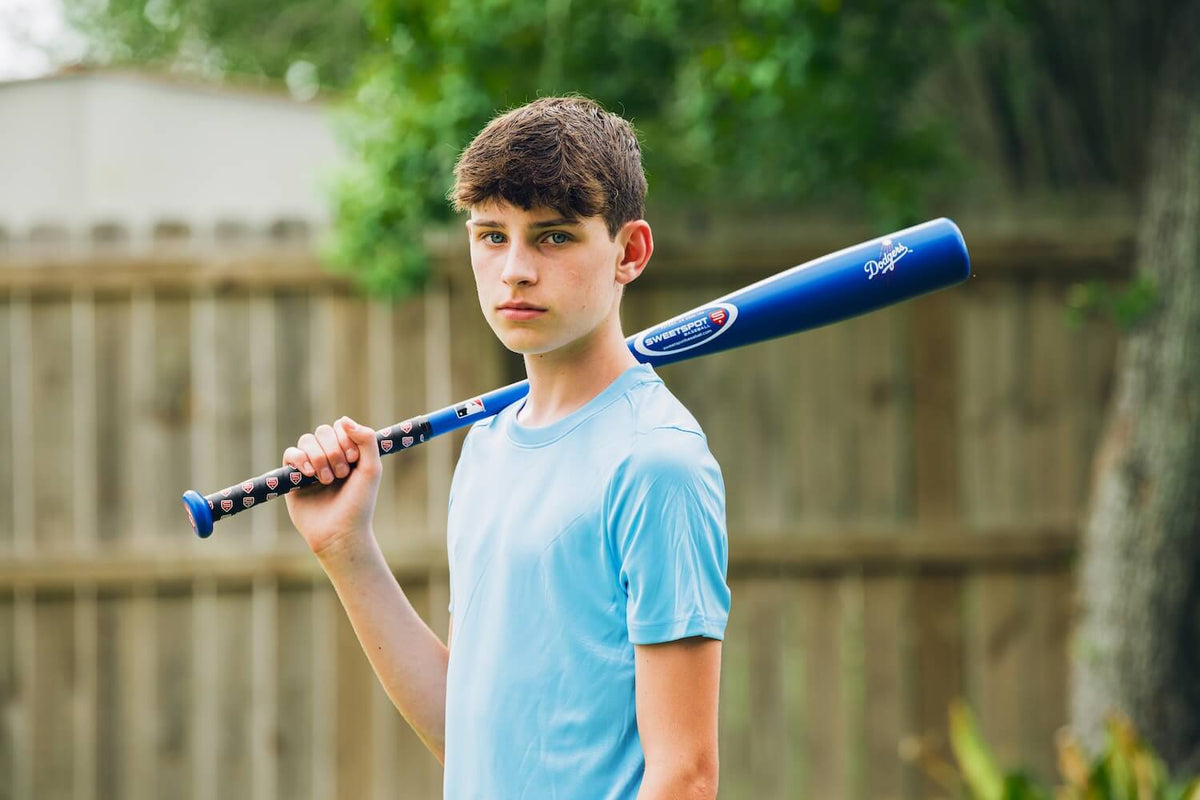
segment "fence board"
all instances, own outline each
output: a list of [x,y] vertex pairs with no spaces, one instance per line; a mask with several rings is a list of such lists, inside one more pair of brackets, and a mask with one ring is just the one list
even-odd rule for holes
[[904,785],[904,767],[899,756],[899,746],[910,726],[905,700],[908,684],[905,672],[905,633],[910,616],[908,597],[911,587],[905,578],[893,576],[866,578],[863,588],[863,642],[865,650],[865,710],[869,722],[865,731],[865,751],[866,765],[863,788],[865,796],[877,800],[900,800]]
[[[722,703],[718,716],[718,748],[722,764],[748,764],[751,758],[751,733],[754,723],[751,715],[750,692],[751,637],[756,621],[752,614],[752,603],[743,604],[743,597],[751,591],[749,582],[730,578],[729,583],[732,597],[730,614],[722,647],[721,682]],[[746,769],[729,770],[721,769],[720,777],[719,796],[737,800],[753,798],[752,774]]]
[[151,796],[159,798],[189,798],[194,782],[192,755],[194,746],[190,702],[194,692],[192,667],[195,657],[192,651],[195,640],[193,629],[192,593],[160,592],[155,597],[155,620],[157,648],[154,669],[155,703],[151,706],[156,720],[155,752],[156,780]]
[[[185,296],[155,295],[153,314],[153,383],[144,424],[149,427],[152,450],[140,459],[142,473],[157,471],[158,483],[153,499],[155,513],[152,531],[156,539],[179,544],[190,532],[183,519],[180,497],[186,489],[206,486],[216,476],[201,476],[201,481],[193,481],[192,426],[195,422],[192,392],[193,381],[190,302]],[[198,489],[203,492],[212,491],[211,487]]]
[[748,731],[749,759],[744,764],[752,778],[751,797],[772,798],[785,796],[784,773],[780,766],[788,753],[786,710],[779,702],[785,680],[790,679],[784,674],[779,643],[783,630],[784,611],[781,581],[766,579],[743,584],[738,601],[742,612],[754,622],[746,633],[749,638],[749,718],[752,722]]
[[98,299],[95,312],[97,380],[96,387],[96,419],[104,421],[96,427],[96,455],[95,472],[97,479],[98,505],[97,533],[101,542],[116,542],[127,538],[131,527],[132,500],[129,493],[132,489],[123,470],[117,466],[129,463],[132,449],[131,416],[128,412],[132,401],[130,390],[130,324],[128,295]]
[[13,514],[14,508],[15,476],[14,472],[21,461],[16,457],[14,436],[15,392],[23,391],[14,372],[13,349],[13,319],[7,297],[0,300],[0,553],[6,553],[14,547],[15,525]]
[[307,586],[282,588],[279,595],[276,637],[278,653],[276,687],[278,715],[275,743],[278,751],[276,784],[279,796],[295,800],[310,800],[314,797],[312,775],[312,733],[314,720],[312,663],[315,645],[312,624],[312,590]]
[[[366,422],[374,426],[385,426],[432,410],[436,403],[430,400],[428,375],[430,354],[425,346],[426,302],[420,298],[407,300],[390,307],[391,373],[393,381],[387,406],[378,410],[377,416]],[[420,447],[388,459],[380,492],[392,498],[391,514],[376,513],[385,531],[391,529],[393,542],[409,542],[423,537],[425,532],[437,529],[430,519],[445,515],[443,509],[429,506],[431,457],[444,465],[440,469],[449,469],[452,463],[446,452],[449,448],[447,443],[442,442],[430,447]]]
[[[965,695],[963,624],[963,579],[957,576],[930,575],[922,578],[914,587],[914,658],[916,682],[910,689],[915,695],[915,731],[942,761],[949,762],[952,757],[948,748],[947,712],[951,702]],[[944,794],[927,774],[918,776],[917,796],[921,798]]]
[[[73,457],[72,492],[74,496],[74,545],[77,553],[94,553],[97,543],[97,482],[94,467],[96,460],[96,419],[95,297],[88,289],[81,289],[72,295],[70,308],[72,328],[72,391]],[[74,611],[76,698],[74,706],[74,797],[78,800],[91,800],[95,797],[97,744],[99,721],[97,714],[97,668],[98,646],[96,634],[98,620],[97,591],[94,583],[85,581],[75,584]]]
[[843,607],[838,579],[816,579],[801,582],[799,589],[804,616],[803,622],[807,688],[806,707],[808,722],[805,739],[808,758],[808,780],[806,797],[847,797],[849,771],[849,715],[846,702],[846,681],[848,676],[843,668]]
[[16,641],[15,606],[13,593],[3,592],[0,596],[0,800],[12,800],[18,796],[17,775],[20,769],[18,760],[20,749],[24,743],[18,718],[18,677],[15,646]]

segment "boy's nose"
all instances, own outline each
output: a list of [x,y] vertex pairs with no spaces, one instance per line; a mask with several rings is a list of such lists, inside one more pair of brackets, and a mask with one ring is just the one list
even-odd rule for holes
[[531,254],[521,245],[515,244],[508,249],[501,277],[506,284],[512,286],[536,282],[536,271],[533,266]]

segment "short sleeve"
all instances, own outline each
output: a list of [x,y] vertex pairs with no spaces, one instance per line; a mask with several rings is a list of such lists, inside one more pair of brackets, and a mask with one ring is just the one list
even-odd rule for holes
[[634,644],[660,643],[693,636],[722,639],[730,608],[730,591],[726,582],[728,550],[725,516],[725,491],[720,469],[701,434],[676,428],[657,428],[639,437],[634,453],[616,469],[605,497],[607,533],[620,584],[627,597],[626,618],[630,641]]

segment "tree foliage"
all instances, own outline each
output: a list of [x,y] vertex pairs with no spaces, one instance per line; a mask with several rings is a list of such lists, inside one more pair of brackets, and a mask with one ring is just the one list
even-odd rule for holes
[[746,209],[822,203],[864,209],[892,223],[913,219],[945,160],[946,137],[930,119],[909,112],[912,88],[953,31],[956,6],[884,0],[868,11],[843,8],[839,2],[636,0],[497,2],[378,0],[371,6],[371,28],[382,47],[366,61],[346,129],[355,163],[337,190],[337,228],[330,252],[334,261],[359,272],[373,290],[409,290],[426,274],[421,232],[450,213],[445,197],[456,155],[493,114],[540,96],[579,91],[634,121],[642,137],[653,208],[674,204]]

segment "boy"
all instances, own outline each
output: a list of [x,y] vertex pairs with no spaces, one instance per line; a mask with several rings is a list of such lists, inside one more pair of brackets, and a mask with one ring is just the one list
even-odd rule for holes
[[643,219],[646,186],[638,141],[629,123],[585,98],[543,98],[493,119],[458,159],[453,197],[456,209],[468,211],[471,260],[482,311],[502,344],[523,355],[530,385],[527,398],[472,426],[463,446],[450,491],[447,544],[450,569],[451,620],[447,646],[417,616],[381,557],[370,526],[381,469],[374,431],[345,417],[304,436],[284,453],[283,463],[318,476],[325,487],[286,495],[290,516],[329,576],[379,679],[396,707],[445,767],[445,800],[696,800],[717,796],[717,710],[721,643],[730,605],[722,477],[698,424],[652,371],[631,356],[620,327],[619,306],[624,287],[640,275],[654,250],[650,227]]

